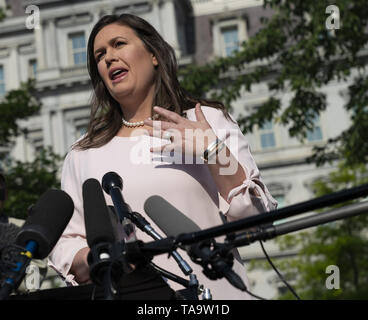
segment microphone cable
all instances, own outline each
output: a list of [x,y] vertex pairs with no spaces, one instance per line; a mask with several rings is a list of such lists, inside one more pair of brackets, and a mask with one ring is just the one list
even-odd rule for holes
[[268,262],[274,270],[281,280],[291,292],[296,298],[297,300],[301,300],[301,299],[297,294],[293,288],[291,287],[278,270],[272,262],[263,245],[263,244],[262,240],[259,240],[259,242],[261,246],[263,252]]
[[185,287],[188,287],[189,285],[189,281],[168,271],[160,267],[154,263],[150,261],[150,265],[164,277],[165,277],[168,279],[178,283]]
[[266,300],[268,299],[259,296],[251,292],[247,289],[242,290],[244,291],[255,298],[259,300]]

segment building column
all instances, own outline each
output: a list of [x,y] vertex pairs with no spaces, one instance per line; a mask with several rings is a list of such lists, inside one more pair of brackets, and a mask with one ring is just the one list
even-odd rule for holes
[[9,48],[10,52],[9,53],[8,66],[11,66],[11,72],[7,71],[8,80],[6,84],[7,85],[7,89],[14,89],[19,87],[21,81],[19,63],[19,57],[17,44]]
[[156,24],[156,30],[161,34],[163,34],[161,19],[160,14],[160,10],[161,0],[152,0],[152,11],[154,18],[154,20]]
[[160,8],[160,20],[164,22],[167,27],[163,29],[161,34],[166,41],[172,46],[175,51],[177,59],[181,57],[181,50],[178,39],[177,23],[176,19],[176,15],[175,4],[173,0],[164,0]]
[[213,20],[212,30],[213,42],[213,54],[216,56],[222,56],[221,31],[217,20]]
[[51,124],[51,114],[48,108],[43,107],[43,109],[45,108],[46,110],[43,110],[42,115],[42,119],[43,139],[43,144],[44,148],[48,148],[48,147],[53,145],[53,138]]
[[35,43],[36,47],[38,62],[38,69],[41,70],[46,68],[47,67],[46,62],[44,43],[44,40],[43,35],[44,37],[43,28],[43,24],[41,20],[39,28],[34,28]]
[[47,34],[48,36],[46,37],[47,41],[50,45],[48,46],[47,55],[48,59],[47,60],[47,65],[51,67],[58,67],[59,65],[59,56],[57,40],[57,35],[56,31],[55,22],[54,20],[49,20],[47,26],[48,27]]
[[62,155],[66,153],[66,149],[65,132],[65,126],[64,115],[63,110],[58,109],[56,113],[57,129],[56,127],[58,134],[58,143],[55,151]]

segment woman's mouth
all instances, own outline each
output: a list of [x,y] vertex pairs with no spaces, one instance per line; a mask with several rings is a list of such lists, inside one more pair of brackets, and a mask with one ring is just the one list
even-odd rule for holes
[[127,74],[129,72],[125,69],[116,69],[109,73],[110,80],[111,79],[113,84],[115,84],[123,80]]

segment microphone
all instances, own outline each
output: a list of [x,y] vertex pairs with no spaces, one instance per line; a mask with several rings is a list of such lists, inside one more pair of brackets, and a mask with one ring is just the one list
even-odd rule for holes
[[125,218],[129,219],[130,218],[129,214],[131,210],[127,203],[125,201],[122,195],[123,182],[121,178],[117,173],[113,172],[108,172],[103,176],[102,181],[102,187],[105,192],[111,196],[113,203],[118,215],[121,223]]
[[16,225],[11,223],[0,223],[0,251],[1,249],[1,248],[14,243],[16,239],[16,237],[21,228]]
[[[136,241],[127,243],[123,241],[116,242],[117,237],[114,232],[117,228],[118,220],[113,208],[107,206],[100,183],[95,179],[87,179],[83,185],[83,200],[85,215],[87,241],[91,249],[87,258],[90,268],[90,272],[91,278],[95,284],[103,286],[105,299],[112,300],[119,297],[126,282],[132,291],[133,284],[140,288],[152,287],[152,291],[160,288],[165,288],[171,295],[171,290],[159,274],[151,267],[145,265],[146,258],[142,254]],[[136,264],[133,269],[129,264],[128,261]],[[122,216],[124,221],[129,219]],[[133,260],[129,260],[132,256]],[[140,263],[144,260],[143,264]]]
[[[120,215],[119,213],[120,220],[125,219],[128,223],[125,224],[129,226],[129,222],[133,221],[140,229],[150,235],[153,239],[158,240],[163,238],[153,229],[148,221],[141,215],[137,212],[132,211],[130,207],[124,200],[122,194],[122,186],[123,184],[122,179],[117,173],[113,172],[107,172],[103,177],[102,182],[102,186],[105,192],[111,195],[114,205],[117,210],[120,210]],[[189,275],[192,271],[191,267],[187,263],[175,250],[172,254],[174,258],[185,275]]]
[[50,189],[43,194],[29,212],[29,216],[17,236],[16,240],[16,244],[22,246],[26,246],[28,242],[33,241],[37,243],[33,256],[36,259],[43,259],[47,257],[54,247],[59,239],[70,220],[73,214],[74,208],[74,203],[70,196],[65,191],[54,189]]
[[[5,271],[7,267],[7,257],[9,257],[9,255],[7,251],[9,247],[10,247],[15,243],[16,237],[20,229],[21,228],[16,225],[11,223],[0,223],[0,286],[5,279],[4,280],[5,273]],[[5,257],[1,259],[2,256],[3,257],[4,256]]]
[[122,195],[122,191],[123,183],[121,177],[117,173],[113,172],[108,172],[103,176],[102,181],[102,187],[105,192],[110,195],[114,205],[114,207],[121,223],[122,223],[125,236],[125,241],[128,242],[136,241],[135,230],[134,224],[131,223],[131,218],[130,214],[132,211],[128,204],[125,201]]
[[107,206],[101,185],[98,180],[91,178],[83,182],[82,191],[85,223],[87,243],[90,249],[87,259],[90,269],[90,276],[93,282],[98,285],[104,287],[105,298],[109,300],[113,299],[113,294],[111,290],[111,280],[115,286],[119,280],[123,271],[120,268],[122,261],[118,260],[123,250],[118,244],[117,226],[118,222],[114,212]]
[[[194,263],[200,264],[204,268],[203,273],[212,280],[215,280],[224,277],[234,286],[242,291],[246,291],[247,289],[241,278],[231,269],[233,262],[233,255],[227,247],[216,243],[214,239],[208,240],[184,247]],[[144,203],[144,208],[149,217],[155,222],[168,237],[172,236],[176,237],[181,234],[200,231],[199,226],[160,196],[152,196]]]
[[15,257],[15,267],[7,271],[6,278],[4,283],[0,291],[0,299],[6,299],[13,289],[16,289],[20,284],[25,274],[25,271],[32,258],[39,259],[43,259],[47,257],[54,247],[70,220],[74,210],[74,205],[72,200],[68,194],[61,190],[51,189],[43,194],[29,212],[29,216],[17,235],[15,242],[16,245],[23,248],[21,252]]
[[105,200],[100,183],[96,179],[90,178],[83,183],[82,190],[83,204],[87,243],[90,248],[102,242],[113,243],[118,239],[116,227],[117,223],[115,216],[111,212],[108,207]]
[[182,233],[195,232],[202,230],[195,223],[176,208],[160,196],[151,196],[146,200],[144,205],[144,209],[147,214],[159,227],[168,237],[173,236],[177,236]]

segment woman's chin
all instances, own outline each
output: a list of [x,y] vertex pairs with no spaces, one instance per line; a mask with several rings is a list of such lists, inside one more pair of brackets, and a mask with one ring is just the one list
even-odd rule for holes
[[130,96],[131,98],[132,94],[132,90],[128,90],[130,89],[120,87],[120,88],[115,87],[115,88],[110,89],[109,91],[112,97],[119,102]]

